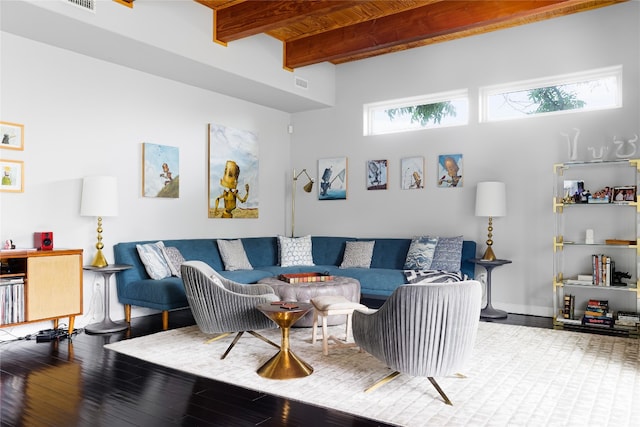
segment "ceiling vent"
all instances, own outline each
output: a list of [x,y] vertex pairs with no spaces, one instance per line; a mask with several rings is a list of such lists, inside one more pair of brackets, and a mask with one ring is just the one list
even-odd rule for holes
[[71,4],[80,8],[84,10],[90,11],[95,13],[95,4],[96,0],[63,0],[67,3]]
[[295,76],[294,79],[294,83],[295,87],[306,90],[308,90],[308,84],[309,84],[308,80],[302,78],[297,76]]

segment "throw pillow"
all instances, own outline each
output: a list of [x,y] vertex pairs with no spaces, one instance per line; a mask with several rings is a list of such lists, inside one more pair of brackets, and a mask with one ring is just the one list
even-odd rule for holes
[[164,247],[163,251],[163,255],[173,276],[181,277],[181,271],[180,266],[186,261],[179,250],[175,247]]
[[429,283],[442,283],[457,282],[465,280],[468,280],[468,276],[460,272],[450,272],[438,270],[405,270],[404,272],[407,283],[414,284],[422,282]]
[[137,244],[136,247],[140,258],[145,267],[145,269],[150,277],[155,280],[159,280],[171,276],[171,271],[163,254],[164,242],[159,241],[151,244]]
[[280,256],[280,264],[282,267],[291,266],[311,266],[315,265],[313,261],[311,235],[297,238],[290,238],[282,236],[278,236],[278,241]]
[[217,244],[226,271],[245,270],[254,270],[248,259],[241,240],[240,239],[232,240],[224,240],[218,239]]
[[463,236],[458,236],[454,237],[438,237],[438,239],[430,269],[435,270],[442,270],[452,272],[457,272],[461,270],[461,261],[463,241]]
[[347,241],[346,244],[342,264],[338,267],[342,269],[347,268],[370,268],[375,241]]
[[411,243],[405,260],[404,269],[421,270],[430,269],[438,241],[438,238],[434,238],[426,236],[414,237]]

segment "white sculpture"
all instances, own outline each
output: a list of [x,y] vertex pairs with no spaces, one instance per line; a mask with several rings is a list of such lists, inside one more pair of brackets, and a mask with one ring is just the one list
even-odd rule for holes
[[578,128],[573,128],[576,132],[574,136],[573,141],[570,140],[569,135],[570,134],[562,133],[560,134],[565,137],[567,141],[568,149],[568,156],[569,160],[574,161],[577,159],[577,146],[578,138],[580,134],[580,129]]
[[596,148],[592,147],[588,147],[588,149],[591,153],[593,160],[603,160],[604,157],[608,151],[609,147],[607,146],[601,146],[596,154]]
[[[639,135],[635,134],[634,138],[626,141],[622,140],[616,140],[616,138],[614,135],[614,144],[617,145],[616,153],[616,157],[624,159],[632,157],[636,151],[636,146],[635,142],[638,141],[638,136]],[[626,153],[624,152],[625,148],[625,142],[629,144],[631,148],[630,152]]]

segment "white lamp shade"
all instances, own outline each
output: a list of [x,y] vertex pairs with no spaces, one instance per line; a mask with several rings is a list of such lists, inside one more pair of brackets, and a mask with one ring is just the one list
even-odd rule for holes
[[505,183],[499,182],[480,182],[477,186],[475,216],[490,217],[501,217],[506,215],[506,188]]
[[83,183],[81,203],[81,216],[88,216],[103,217],[110,216],[117,216],[118,212],[118,202],[117,181],[115,177],[107,176],[91,176],[83,178]]

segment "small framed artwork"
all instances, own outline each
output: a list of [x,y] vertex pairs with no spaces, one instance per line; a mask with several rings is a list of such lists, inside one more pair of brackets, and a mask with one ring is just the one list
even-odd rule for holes
[[24,191],[24,164],[22,161],[8,160],[0,160],[0,169],[2,174],[0,187],[0,191],[5,192],[17,192],[19,193]]
[[386,190],[388,181],[388,160],[368,160],[367,163],[367,190]]
[[420,189],[424,188],[424,157],[419,156],[417,157],[401,158],[401,187],[403,190],[416,189]]
[[347,157],[338,157],[336,158],[319,159],[318,164],[318,173],[319,175],[318,200],[343,200],[347,198]]
[[563,184],[564,202],[567,203],[581,203],[584,191],[584,180],[564,180]]
[[0,148],[18,150],[24,150],[24,126],[20,124],[13,123],[0,121],[0,137],[2,138]]
[[636,186],[621,186],[613,188],[613,203],[636,202],[636,191],[637,190]]
[[142,184],[144,197],[163,198],[179,198],[179,148],[168,146],[149,143],[143,143],[143,152],[142,158],[143,165]]
[[440,155],[438,163],[438,173],[437,186],[440,188],[459,188],[463,186],[462,158],[462,154],[449,154],[445,155]]

